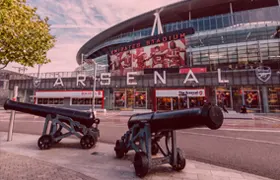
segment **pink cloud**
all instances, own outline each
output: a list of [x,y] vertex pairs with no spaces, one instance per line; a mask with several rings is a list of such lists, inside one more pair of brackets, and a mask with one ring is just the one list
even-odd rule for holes
[[[178,0],[125,0],[76,0],[68,1],[44,0],[42,3],[38,4],[38,12],[48,16],[54,23],[51,27],[53,34],[60,33],[57,36],[58,40],[55,47],[48,52],[48,57],[53,61],[50,63],[41,67],[41,72],[68,71],[72,71],[79,66],[76,62],[76,55],[80,47],[87,41],[95,35],[108,28],[120,22],[154,9],[180,1]],[[37,72],[37,67],[33,68],[28,68],[27,72],[30,73]],[[7,69],[14,70],[11,66],[20,66],[15,63],[8,65]],[[74,38],[79,36],[86,37],[82,39]],[[92,10],[95,9],[98,13]],[[32,0],[30,3],[32,6]],[[56,10],[58,12],[52,12]]]

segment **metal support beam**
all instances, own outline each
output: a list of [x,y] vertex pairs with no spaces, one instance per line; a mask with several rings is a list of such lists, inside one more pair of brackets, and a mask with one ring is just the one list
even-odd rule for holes
[[160,12],[164,9],[159,9],[161,10],[157,10],[154,14],[155,17],[153,26],[151,36],[153,36],[155,32],[157,26],[157,28],[158,34],[162,34],[163,32],[162,24],[161,21],[160,16]]
[[233,11],[233,7],[231,2],[230,4],[230,8],[231,20],[232,25],[234,25]]

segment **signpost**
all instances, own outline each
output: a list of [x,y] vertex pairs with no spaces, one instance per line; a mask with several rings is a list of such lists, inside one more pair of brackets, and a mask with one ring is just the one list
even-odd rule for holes
[[[11,113],[9,125],[9,129],[8,134],[7,141],[12,141],[12,137],[14,124],[15,116],[15,111],[13,110],[12,109]],[[18,91],[18,86],[14,86],[14,94],[13,101],[17,101]]]

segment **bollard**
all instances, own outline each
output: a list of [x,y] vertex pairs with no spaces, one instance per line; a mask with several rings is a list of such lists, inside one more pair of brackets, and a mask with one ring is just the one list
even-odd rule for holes
[[[11,112],[9,125],[9,129],[8,134],[7,141],[12,141],[12,137],[14,124],[15,116],[15,112],[13,109]],[[17,100],[18,92],[18,86],[14,86],[14,95],[13,100],[15,101]]]

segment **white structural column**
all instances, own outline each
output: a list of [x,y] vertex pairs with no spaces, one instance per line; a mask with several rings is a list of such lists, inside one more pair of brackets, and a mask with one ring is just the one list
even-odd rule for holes
[[278,0],[278,4],[280,7],[280,0]]
[[163,30],[160,17],[160,11],[161,13],[163,9],[159,9],[161,10],[157,10],[154,14],[155,17],[154,22],[154,23],[151,35],[152,37],[154,34],[157,26],[158,34],[162,34],[163,32]]
[[232,25],[234,25],[234,21],[233,12],[233,7],[231,2],[230,4],[230,9],[231,17],[231,21]]

